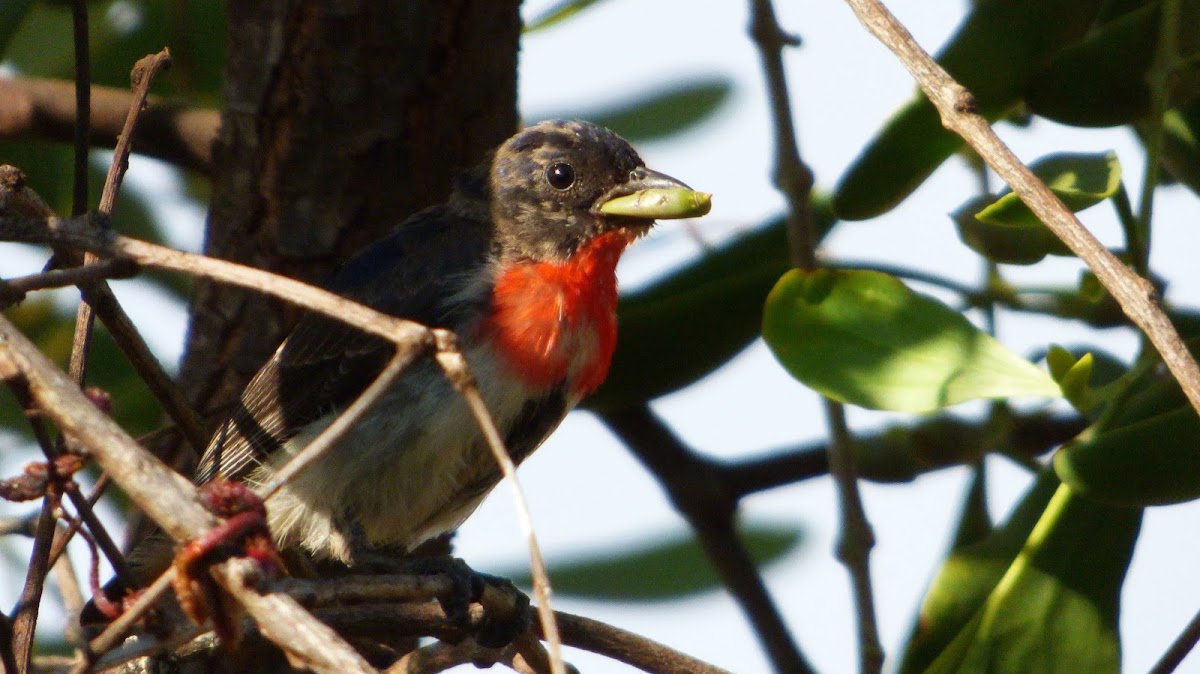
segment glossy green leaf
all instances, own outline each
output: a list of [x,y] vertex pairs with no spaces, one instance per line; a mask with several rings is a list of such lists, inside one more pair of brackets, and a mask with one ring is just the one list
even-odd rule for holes
[[1054,468],[1061,479],[1079,493],[1103,503],[1134,506],[1162,505],[1183,502],[1200,498],[1200,420],[1191,405],[1185,404],[1171,411],[1113,430],[1099,433],[1066,446],[1055,455]]
[[587,119],[612,130],[635,144],[662,140],[682,133],[713,117],[729,99],[732,91],[732,83],[728,77],[709,75],[665,85],[637,98],[605,107],[549,116]]
[[[1071,251],[1044,225],[1014,193],[1008,192],[996,198],[977,197],[970,200],[952,214],[962,240],[975,251],[992,261],[1013,264],[1033,264],[1048,255],[1072,255]],[[1114,152],[1100,154],[1054,154],[1041,159],[1029,166],[1072,211],[1081,211],[1113,196],[1120,186],[1121,166]]]
[[[1031,164],[1030,169],[1074,212],[1081,211],[1113,196],[1121,185],[1121,165],[1114,151],[1100,154],[1064,153],[1049,155]],[[1042,225],[1040,221],[1016,194],[1009,191],[976,215],[977,219],[995,224],[1022,225]]]
[[600,0],[560,0],[560,1],[529,22],[524,28],[524,33],[530,33],[558,24],[595,4]]
[[[781,274],[790,268],[787,237],[782,220],[776,220],[707,251],[688,264],[645,289],[622,295],[618,308],[619,339],[607,379],[600,389],[584,401],[584,406],[594,410],[620,409],[659,397],[690,384],[716,369],[750,344],[760,333],[763,301]],[[816,198],[813,202],[815,237],[823,238],[834,226],[826,199]],[[704,328],[697,327],[698,316],[704,316]]]
[[895,277],[874,271],[821,269],[813,271],[793,270],[783,276],[767,298],[762,335],[785,368],[800,381],[830,398],[874,409],[926,412],[972,399],[1018,396],[1059,396],[1061,392],[1048,373],[1016,355],[947,306],[930,297],[912,292]]
[[[1083,36],[1104,4],[1101,0],[1043,0],[1032,4],[1023,0],[985,0],[973,4],[972,10],[936,60],[973,93],[978,113],[990,120],[1000,119],[1017,105],[1028,74],[1050,54]],[[926,179],[947,158],[963,146],[959,137],[941,125],[937,111],[920,92],[897,112],[842,176],[834,194],[834,211],[841,219],[856,220],[877,216],[894,207]]]
[[[709,563],[702,548],[689,533],[661,535],[653,544],[616,552],[605,550],[596,555],[563,562],[548,561],[550,579],[556,593],[606,600],[641,601],[664,601],[708,591],[717,591],[723,587],[720,579]],[[798,547],[803,539],[802,531],[792,526],[756,524],[743,528],[739,535],[755,563],[762,566],[778,561]],[[514,569],[500,574],[523,586],[530,586],[528,571]]]
[[1117,624],[1120,590],[1140,527],[1141,510],[1102,506],[1072,494],[1045,470],[1004,526],[989,537],[955,550],[940,570],[922,604],[918,621],[899,670],[904,673],[945,672],[1048,674],[1069,671],[1096,673],[1120,672],[1120,648]]
[[995,262],[1024,265],[1040,262],[1047,254],[1070,255],[1071,251],[1046,227],[1039,222],[1032,224],[1012,224],[983,221],[976,215],[993,201],[991,197],[982,196],[971,199],[950,215],[956,226],[960,239],[970,248],[987,259]]

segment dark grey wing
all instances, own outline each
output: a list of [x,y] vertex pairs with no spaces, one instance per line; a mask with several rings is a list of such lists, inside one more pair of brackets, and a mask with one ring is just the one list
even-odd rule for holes
[[[349,404],[379,374],[393,351],[389,343],[322,315],[306,314],[286,341],[250,382],[229,418],[213,436],[196,472],[197,484],[219,477],[231,480],[241,479],[306,425]],[[366,248],[343,266],[331,287],[333,291],[387,313],[436,327],[454,325],[456,317],[449,314],[443,300],[459,291],[465,279],[487,264],[488,225],[478,218],[464,216],[461,210],[439,205],[410,218],[391,235]]]

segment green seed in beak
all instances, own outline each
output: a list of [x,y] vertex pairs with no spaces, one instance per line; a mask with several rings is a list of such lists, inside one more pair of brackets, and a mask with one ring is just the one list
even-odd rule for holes
[[711,193],[698,192],[684,188],[647,188],[628,195],[612,199],[602,204],[599,210],[605,214],[650,219],[673,219],[699,217],[708,213],[711,208]]

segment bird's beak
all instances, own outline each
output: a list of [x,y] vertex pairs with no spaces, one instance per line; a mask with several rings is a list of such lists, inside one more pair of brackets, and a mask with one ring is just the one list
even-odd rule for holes
[[640,166],[631,172],[629,181],[611,190],[596,201],[593,211],[609,215],[622,216],[648,220],[698,217],[708,213],[711,207],[711,194],[694,191],[686,184],[674,178]]

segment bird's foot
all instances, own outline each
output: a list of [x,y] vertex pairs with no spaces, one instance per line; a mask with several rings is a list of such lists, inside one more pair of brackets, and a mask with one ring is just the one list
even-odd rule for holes
[[[428,576],[439,575],[449,579],[449,589],[437,598],[448,619],[484,647],[494,648],[506,646],[529,627],[532,616],[529,598],[508,579],[476,572],[461,559],[446,555],[427,557],[401,557],[377,551],[356,551],[353,571],[369,573],[399,573]],[[474,603],[483,606],[482,619],[473,619],[471,608]]]
[[223,519],[216,527],[186,544],[173,561],[175,572],[173,584],[181,606],[190,619],[201,625],[211,616],[216,632],[225,644],[237,642],[239,618],[229,609],[235,602],[224,601],[213,579],[208,575],[207,568],[235,556],[245,556],[257,562],[265,577],[274,575],[284,570],[284,564],[273,544],[267,524],[265,504],[255,493],[243,484],[224,481],[214,481],[201,486],[200,494],[209,510]]

